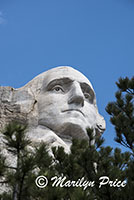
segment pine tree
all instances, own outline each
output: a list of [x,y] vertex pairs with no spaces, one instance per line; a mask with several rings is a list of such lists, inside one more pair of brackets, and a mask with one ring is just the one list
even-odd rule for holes
[[117,179],[122,181],[126,179],[126,168],[128,164],[130,157],[130,153],[126,152],[121,154],[121,150],[117,148],[113,151],[112,147],[103,147],[104,139],[98,137],[94,138],[96,140],[95,144],[92,144],[93,135],[92,130],[88,130],[89,141],[81,140],[83,141],[74,139],[71,149],[71,153],[69,155],[65,153],[62,147],[59,147],[58,150],[53,149],[54,157],[56,161],[55,164],[55,168],[59,176],[67,177],[67,180],[77,180],[83,177],[88,181],[95,182],[94,187],[89,187],[85,190],[79,187],[77,188],[63,188],[61,191],[61,195],[63,199],[70,199],[68,200],[76,199],[80,199],[89,200],[87,199],[96,200],[94,199],[101,200],[108,200],[112,199],[125,200],[124,195],[126,190],[124,188],[120,188],[116,187],[116,188],[106,185],[99,189],[99,178],[103,176],[107,176],[111,180],[115,180]]
[[[34,146],[32,145],[30,140],[27,138],[26,134],[27,126],[16,122],[12,122],[7,126],[2,134],[3,136],[5,148],[7,151],[8,155],[6,158],[1,155],[0,166],[0,175],[4,178],[4,182],[0,182],[2,183],[2,187],[5,187],[4,183],[7,185],[7,192],[2,193],[0,197],[1,199],[2,200],[31,200],[38,199],[42,200],[46,199],[47,200],[47,191],[49,190],[40,191],[40,189],[36,186],[35,181],[38,176],[41,175],[52,176],[48,174],[53,174],[54,170],[52,165],[52,159],[48,152],[48,148],[46,144],[42,143],[38,146]],[[9,160],[10,157],[14,162],[12,162],[10,158],[10,161],[10,162],[5,162]]]
[[115,95],[117,101],[109,103],[106,108],[106,111],[110,114],[111,118],[110,117],[111,122],[114,126],[115,127],[116,135],[115,141],[119,143],[129,149],[132,153],[126,168],[126,175],[127,185],[125,189],[124,198],[127,199],[132,200],[134,195],[134,78],[133,76],[130,80],[127,76],[126,78],[120,78],[118,82],[116,82],[116,84],[118,88],[118,90]]
[[10,198],[14,200],[18,200],[22,199],[21,196],[23,186],[24,182],[24,179],[29,169],[30,168],[25,167],[26,162],[26,156],[28,159],[28,152],[26,148],[30,143],[30,142],[27,138],[26,140],[25,134],[26,126],[24,125],[17,124],[18,123],[14,122],[13,123],[8,125],[3,133],[3,135],[5,147],[9,155],[10,156],[11,156],[13,163],[11,163],[8,167],[6,163],[5,169],[8,168],[8,171],[6,171],[6,175],[5,179],[12,191],[12,194],[9,194]]
[[[65,153],[63,147],[54,148],[52,149],[53,157],[51,157],[48,151],[48,147],[43,143],[36,147],[32,151],[28,149],[30,142],[26,137],[25,133],[26,127],[21,125],[15,124],[10,124],[6,129],[4,133],[5,139],[6,148],[17,158],[16,167],[8,166],[4,165],[6,170],[5,177],[9,187],[10,187],[10,191],[4,193],[1,197],[2,200],[19,200],[23,199],[28,200],[57,200],[82,200],[80,199],[87,200],[89,199],[94,200],[108,200],[112,199],[125,200],[125,198],[131,200],[127,195],[128,187],[124,192],[123,188],[112,188],[107,185],[99,189],[99,177],[104,176],[108,176],[110,180],[114,180],[117,178],[120,180],[124,180],[126,177],[126,167],[130,158],[129,153],[121,153],[120,149],[115,149],[113,154],[111,147],[103,147],[104,138],[95,137],[95,144],[92,143],[93,137],[93,130],[88,130],[87,132],[89,136],[89,141],[84,140],[80,140],[74,139],[72,145],[70,154]],[[84,191],[82,187],[52,187],[52,183],[51,178],[55,176],[62,177],[66,177],[66,181],[72,180],[76,181],[83,177],[85,181],[95,182],[94,187],[87,187]],[[35,179],[40,175],[46,176],[49,182],[48,186],[42,189],[38,188],[35,183]],[[131,171],[127,171],[128,174]]]
[[115,141],[128,148],[134,153],[134,77],[130,79],[127,77],[125,78],[120,78],[118,82],[116,84],[118,88],[118,90],[115,95],[117,101],[109,103],[106,108],[106,111],[110,114],[111,118],[110,117],[111,122],[114,126],[116,131],[116,136]]
[[[5,185],[5,179],[4,179],[6,171],[5,167],[6,163],[5,161],[6,159],[1,152],[2,151],[0,148],[0,189],[4,183]],[[0,200],[2,198],[1,191],[0,192]]]
[[0,176],[1,180],[4,175],[5,173],[5,159],[6,159],[2,154],[1,152],[0,154]]

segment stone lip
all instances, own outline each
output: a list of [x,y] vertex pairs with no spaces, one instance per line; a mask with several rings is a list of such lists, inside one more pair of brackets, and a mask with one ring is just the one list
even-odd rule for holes
[[75,111],[79,112],[85,117],[84,113],[79,109],[66,109],[68,110],[63,110],[62,112]]

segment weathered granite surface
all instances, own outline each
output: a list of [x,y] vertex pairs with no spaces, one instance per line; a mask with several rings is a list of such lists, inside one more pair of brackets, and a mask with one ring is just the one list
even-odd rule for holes
[[47,142],[50,146],[56,146],[60,145],[64,147],[67,152],[69,152],[69,148],[71,144],[72,137],[83,138],[87,138],[86,129],[87,127],[93,128],[95,134],[102,134],[105,129],[105,121],[103,117],[98,113],[96,102],[96,98],[94,90],[90,82],[83,74],[76,70],[71,67],[65,67],[57,67],[47,71],[39,75],[32,80],[24,86],[20,88],[16,89],[9,87],[0,87],[0,130],[2,130],[7,123],[11,121],[16,120],[21,122],[28,123],[28,129],[27,133],[30,138],[33,142],[37,144],[42,141]]
[[[0,130],[4,129],[5,125],[14,120],[19,122],[28,124],[27,136],[31,139],[33,145],[37,145],[42,141],[48,144],[50,148],[53,146],[63,146],[66,152],[69,152],[71,143],[73,137],[80,138],[88,138],[86,130],[89,127],[94,129],[94,134],[98,134],[100,135],[104,132],[105,128],[105,121],[103,117],[99,114],[96,103],[96,98],[94,90],[90,82],[83,74],[76,70],[71,67],[65,67],[60,67],[54,68],[43,73],[39,75],[32,80],[23,87],[16,89],[9,87],[0,87]],[[0,145],[3,150],[3,154],[7,156],[7,161],[10,166],[16,166],[16,159],[11,155],[7,152],[3,145],[2,140],[3,139],[0,134]],[[6,186],[2,187],[1,188],[0,193],[5,190],[7,190]]]

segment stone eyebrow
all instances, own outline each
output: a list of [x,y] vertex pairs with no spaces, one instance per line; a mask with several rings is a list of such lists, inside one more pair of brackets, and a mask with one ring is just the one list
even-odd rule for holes
[[[51,81],[50,81],[46,87],[47,90],[53,89],[51,88],[54,87],[56,85],[61,85],[61,86],[65,84],[69,84],[70,83],[71,84],[74,80],[71,79],[67,77],[63,77],[65,78],[55,79]],[[95,98],[95,94],[93,90],[90,86],[91,85],[86,84],[88,83],[83,82],[79,82],[80,85],[83,92],[85,92],[89,93],[92,97],[94,99]]]
[[52,88],[53,86],[57,85],[61,85],[71,83],[74,81],[69,78],[61,78],[59,79],[55,79],[48,83],[47,87],[45,88],[48,90]]

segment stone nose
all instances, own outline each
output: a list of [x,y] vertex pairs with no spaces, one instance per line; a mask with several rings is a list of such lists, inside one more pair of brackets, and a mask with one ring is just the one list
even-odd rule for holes
[[84,106],[84,95],[81,88],[79,83],[75,81],[74,81],[72,85],[72,89],[71,89],[69,97],[68,104],[75,104],[79,105]]

